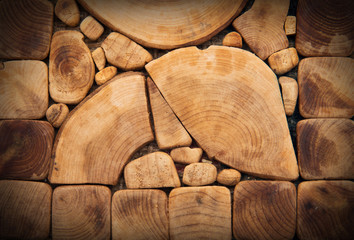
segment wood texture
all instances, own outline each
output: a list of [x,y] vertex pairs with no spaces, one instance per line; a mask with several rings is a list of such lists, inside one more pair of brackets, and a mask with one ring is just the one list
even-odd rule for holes
[[3,180],[0,183],[0,239],[48,239],[50,230],[51,206],[52,189],[48,184],[39,182],[4,180]]
[[82,21],[80,25],[80,29],[84,35],[90,39],[92,41],[96,41],[102,34],[104,30],[103,26],[91,16],[88,16]]
[[74,27],[78,25],[80,20],[80,12],[75,0],[58,0],[55,6],[55,15],[63,22],[67,25],[71,27]]
[[57,135],[53,149],[53,160],[54,164],[49,177],[50,183],[62,183],[66,184],[81,183],[99,183],[112,185],[116,184],[123,168],[134,152],[147,143],[154,139],[149,120],[145,90],[145,77],[140,73],[125,73],[117,76],[113,79],[93,92],[71,112],[61,127]]
[[215,166],[211,164],[207,163],[194,163],[187,165],[184,170],[183,177],[183,183],[187,185],[194,186],[199,186],[211,184],[215,182],[216,180],[217,174],[217,170]]
[[11,0],[1,0],[0,5],[0,58],[13,59],[28,59],[43,60],[48,56],[53,27],[53,7],[52,3],[46,0],[19,0],[15,1]]
[[109,66],[96,73],[95,77],[95,81],[97,85],[101,85],[112,79],[117,73],[117,68],[113,66]]
[[64,104],[60,103],[58,104],[54,104],[50,106],[46,112],[46,117],[49,123],[50,123],[54,126],[53,127],[59,128],[63,122],[66,118],[69,112],[69,108]]
[[289,182],[275,181],[243,181],[236,185],[234,193],[233,218],[233,231],[235,239],[253,239],[257,240],[266,239],[272,240],[281,239],[293,239],[295,234],[296,222],[296,190],[295,185]]
[[180,147],[182,148],[176,148],[172,150],[171,150],[170,154],[174,162],[185,164],[189,164],[199,162],[202,156],[203,150],[200,148]]
[[202,51],[194,47],[180,49],[173,51],[146,65],[147,70],[169,105],[190,134],[208,155],[210,159],[215,159],[240,171],[265,178],[285,179],[289,180],[298,178],[298,169],[281,98],[279,86],[275,75],[265,63],[250,52],[236,48],[217,46],[212,46]]
[[300,173],[303,178],[308,180],[313,179],[354,179],[354,124],[352,120],[348,119],[309,119],[298,122],[296,132],[297,132],[298,152],[298,158]]
[[234,186],[241,181],[241,173],[234,169],[224,169],[218,173],[217,178],[217,182],[223,185],[230,186]]
[[354,115],[354,97],[353,93],[354,83],[354,59],[341,57],[318,57],[316,58],[307,58],[300,61],[298,72],[299,96],[299,107],[300,113],[303,117],[308,118],[339,117],[350,118]]
[[289,48],[281,50],[278,52],[274,53],[268,57],[268,62],[270,66],[270,67],[277,75],[281,75],[286,73],[298,65],[299,61],[298,55],[296,49],[294,48]]
[[100,71],[101,70],[105,67],[106,63],[106,59],[104,51],[100,46],[93,51],[92,52],[92,57],[98,70]]
[[253,52],[263,60],[267,59],[273,53],[288,47],[289,43],[283,27],[289,8],[290,0],[255,0],[250,10],[239,17],[233,22],[233,25],[237,31],[241,34],[244,40],[249,46]]
[[242,48],[242,38],[240,34],[236,32],[231,32],[227,34],[226,34],[223,40],[222,44],[225,46],[235,47]]
[[289,35],[291,36],[296,34],[296,16],[287,16],[285,21],[284,26],[285,33],[288,37]]
[[204,239],[227,240],[231,239],[231,201],[230,192],[226,187],[214,186],[208,186],[206,187],[185,187],[173,189],[170,194],[169,199],[169,213],[170,235],[171,240],[181,239],[186,240]]
[[317,240],[324,239],[335,240],[339,239],[344,240],[349,240],[353,238],[354,232],[353,226],[354,218],[353,211],[354,213],[354,183],[350,181],[310,181],[300,183],[298,187],[298,197],[297,201],[298,205],[297,212],[297,228],[296,232],[299,239],[310,239]]
[[53,239],[110,239],[111,225],[110,212],[111,214],[111,192],[109,188],[104,186],[85,185],[87,186],[60,186],[56,188],[53,193],[52,214],[52,235]]
[[3,62],[4,68],[0,70],[0,119],[38,119],[43,117],[48,107],[48,67],[44,62],[32,60],[20,60],[16,61]]
[[169,239],[168,216],[167,196],[166,193],[160,190],[122,190],[117,192],[113,195],[112,204],[112,240],[165,240]]
[[289,116],[293,115],[296,105],[298,97],[298,84],[296,80],[292,78],[284,76],[283,76],[279,78],[279,82],[282,90],[282,95],[285,112],[287,116]]

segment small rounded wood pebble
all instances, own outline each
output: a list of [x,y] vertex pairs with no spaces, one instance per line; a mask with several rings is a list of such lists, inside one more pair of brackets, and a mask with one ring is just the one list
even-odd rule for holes
[[293,115],[297,101],[298,95],[298,84],[296,80],[292,78],[284,76],[283,76],[279,78],[279,82],[282,90],[282,96],[286,115],[289,116]]
[[201,158],[203,151],[201,148],[196,148],[184,147],[180,147],[182,148],[177,148],[172,150],[170,153],[171,156],[174,161],[175,162],[185,164],[189,164],[199,162]]
[[102,34],[104,30],[103,26],[91,16],[88,16],[82,21],[80,25],[80,29],[90,40],[94,41],[98,39]]
[[290,35],[295,35],[296,33],[296,16],[287,16],[285,21],[284,28],[285,32],[287,36]]
[[103,69],[97,73],[96,72],[95,78],[95,82],[96,80],[97,85],[101,85],[105,83],[114,77],[117,73],[117,68],[113,66],[111,66]]
[[58,0],[55,7],[55,13],[58,18],[67,25],[71,27],[74,27],[78,25],[80,21],[80,14],[79,9],[75,1],[76,0]]
[[99,47],[92,52],[92,57],[98,70],[100,71],[105,67],[106,63],[106,59],[104,51],[101,47]]
[[239,181],[240,183],[241,176],[240,172],[234,169],[223,169],[222,171],[218,173],[217,178],[217,182],[218,182],[223,185],[230,186],[235,186]]
[[227,34],[226,34],[223,40],[223,43],[221,43],[225,46],[229,46],[233,47],[242,48],[242,38],[240,34],[236,32],[231,32]]
[[49,107],[46,112],[46,117],[49,123],[50,122],[54,127],[59,128],[67,116],[69,112],[69,108],[65,104],[61,103],[57,104],[54,104]]
[[207,163],[193,163],[191,164],[186,166],[184,170],[183,178],[182,180],[184,184],[192,186],[199,186],[211,184],[215,182],[216,181],[217,171],[216,167],[214,165]]
[[299,60],[297,52],[295,48],[288,48],[277,52],[269,56],[268,61],[270,67],[276,74],[281,75],[289,71],[298,65],[299,61]]

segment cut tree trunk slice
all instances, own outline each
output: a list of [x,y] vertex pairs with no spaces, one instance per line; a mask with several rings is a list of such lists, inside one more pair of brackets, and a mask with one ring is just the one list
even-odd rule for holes
[[167,199],[166,193],[160,190],[122,190],[117,192],[113,195],[112,204],[112,240],[169,240],[168,212]]
[[352,239],[354,234],[353,221],[353,214],[354,208],[353,204],[354,200],[354,183],[351,181],[307,181],[299,184],[298,189],[298,193],[297,224],[297,236],[301,239],[311,239],[315,240],[330,239],[344,239],[348,240]]
[[303,117],[308,118],[339,117],[350,118],[354,115],[354,99],[353,95],[354,81],[354,59],[342,57],[316,57],[314,58],[307,58],[300,61],[298,72],[299,96],[299,107],[300,113]]
[[210,159],[215,159],[238,170],[260,177],[287,180],[292,180],[298,178],[298,168],[293,147],[291,141],[277,78],[270,68],[261,60],[251,53],[242,49],[218,46],[212,46],[202,51],[194,47],[179,49],[171,52],[145,65],[147,70],[169,105],[190,134],[208,155]]
[[352,0],[333,1],[311,0],[313,1],[300,0],[297,9],[297,31],[295,45],[297,50],[301,55],[306,56],[348,56],[353,53],[354,45],[353,23],[354,21],[354,4]]
[[0,239],[48,239],[50,231],[51,211],[51,207],[52,189],[48,184],[40,182],[6,180],[2,180],[0,183]]
[[121,33],[137,42],[147,47],[165,49],[170,49],[190,45],[196,45],[205,42],[224,28],[241,12],[247,1],[245,0],[212,0],[205,2],[179,0],[173,1],[146,1],[134,0],[130,1],[122,0],[108,0],[104,1],[98,0],[79,0],[80,4],[89,12],[99,20],[110,28]]
[[154,139],[150,124],[145,89],[145,77],[140,73],[130,73],[132,72],[118,75],[110,81],[93,92],[71,112],[61,127],[56,138],[53,150],[53,160],[54,164],[49,177],[51,183],[73,184],[78,183],[97,183],[115,185],[124,166],[136,150]]
[[300,121],[297,126],[298,157],[300,173],[303,178],[308,180],[313,179],[354,179],[354,122],[349,119],[309,119]]
[[55,15],[63,22],[67,25],[71,27],[74,27],[78,25],[80,21],[80,12],[77,4],[75,0],[58,0],[55,7]]
[[242,36],[253,52],[263,60],[267,59],[272,54],[280,50],[288,47],[289,43],[283,27],[289,8],[290,0],[255,0],[251,9],[236,19],[232,24],[235,28]]
[[184,170],[183,179],[183,183],[187,185],[194,186],[199,186],[211,184],[215,182],[216,180],[217,174],[217,170],[215,166],[211,164],[207,163],[194,163],[187,165]]
[[96,41],[102,34],[104,31],[104,29],[102,25],[91,16],[88,16],[82,21],[80,25],[80,29],[85,35],[87,37],[92,41]]
[[86,96],[93,83],[95,72],[95,67],[92,59],[90,50],[83,41],[84,37],[79,31],[65,30],[56,32],[53,36],[51,47],[49,63],[49,89],[51,97],[57,102],[68,104],[77,104]]
[[231,32],[227,34],[226,34],[222,42],[223,45],[226,46],[242,48],[242,38],[240,34],[236,32]]
[[287,16],[284,24],[284,29],[287,36],[291,36],[296,34],[296,16]]
[[117,73],[117,68],[113,66],[109,66],[96,73],[95,77],[95,81],[97,85],[101,85],[112,79]]
[[170,153],[171,156],[174,162],[180,163],[183,164],[189,164],[199,162],[202,156],[203,151],[201,148],[197,148],[181,147],[182,148],[177,148],[172,150]]
[[48,107],[48,67],[44,62],[33,60],[20,60],[16,61],[3,62],[4,68],[0,70],[0,119],[39,119],[44,116]]
[[298,84],[296,80],[292,78],[284,76],[283,76],[279,78],[279,82],[282,90],[282,95],[284,107],[287,116],[292,116],[294,112],[296,105],[298,97]]
[[153,116],[154,125],[155,129],[156,140],[158,145],[160,149],[169,149],[181,146],[191,146],[192,140],[188,133],[183,126],[179,121],[168,104],[167,104],[165,100],[157,88],[154,82],[148,77],[147,82],[149,93],[150,103]]
[[298,55],[296,49],[294,48],[287,48],[273,54],[269,56],[268,61],[270,67],[277,75],[281,75],[286,73],[298,65],[299,61]]
[[111,223],[110,217],[111,209],[111,192],[109,188],[104,186],[85,185],[87,186],[60,186],[56,188],[53,193],[52,212],[52,235],[53,239],[110,239]]
[[49,107],[46,113],[46,117],[49,123],[50,122],[53,126],[54,127],[59,128],[66,118],[69,112],[69,108],[64,104],[60,103],[58,104],[54,104]]
[[17,1],[9,0],[1,0],[0,5],[0,58],[13,59],[28,59],[43,60],[48,56],[53,27],[53,7],[52,3],[46,0],[15,0]]

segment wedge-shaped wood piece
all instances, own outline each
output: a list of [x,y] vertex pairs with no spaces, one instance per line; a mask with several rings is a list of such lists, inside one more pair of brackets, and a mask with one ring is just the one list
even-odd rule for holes
[[240,182],[241,177],[241,173],[234,169],[223,169],[223,170],[219,172],[216,179],[218,183],[228,186],[234,186],[239,182]]
[[54,127],[59,128],[66,118],[69,112],[69,108],[64,104],[60,103],[58,104],[54,104],[50,106],[46,112],[46,117],[48,121],[49,122],[50,122]]
[[88,16],[82,21],[80,25],[80,29],[90,40],[95,41],[101,36],[104,30],[103,26],[91,16]]
[[160,190],[122,190],[117,192],[113,195],[112,204],[112,240],[169,240],[168,210],[167,205],[167,197],[166,193]]
[[97,183],[113,185],[117,183],[118,179],[123,168],[134,152],[142,146],[154,139],[150,124],[145,89],[145,77],[140,73],[125,73],[117,76],[108,83],[99,88],[92,93],[70,113],[58,132],[53,149],[53,160],[54,164],[48,179],[53,183],[73,184],[76,183]]
[[295,35],[296,33],[296,16],[287,16],[285,22],[284,27],[285,33],[287,36],[290,35]]
[[216,180],[217,174],[217,170],[215,166],[211,164],[207,163],[193,163],[191,164],[186,166],[184,170],[183,179],[183,183],[187,185],[195,186],[199,186],[211,184],[215,182]]
[[113,66],[110,66],[103,69],[97,73],[96,72],[95,79],[97,85],[101,85],[105,83],[114,77],[117,73],[117,68]]
[[230,192],[226,187],[216,186],[209,186],[205,187],[185,187],[173,189],[169,196],[169,213],[170,235],[170,240],[182,239],[186,240],[203,239],[227,240],[231,239],[231,201]]
[[349,119],[309,119],[300,121],[297,125],[298,158],[300,173],[303,179],[354,179],[354,122]]
[[342,57],[317,57],[315,58],[306,58],[300,61],[298,72],[299,96],[299,107],[300,113],[303,117],[308,118],[339,117],[350,118],[354,115],[354,100],[353,96],[354,80],[354,59]]
[[236,185],[234,193],[233,216],[233,231],[235,239],[256,239],[254,240],[265,239],[273,240],[280,239],[293,239],[295,234],[296,222],[296,190],[295,185],[289,182],[275,181],[243,181]]
[[297,101],[298,97],[298,84],[296,80],[292,78],[284,76],[283,76],[279,78],[279,82],[282,90],[282,95],[285,112],[287,116],[289,116],[293,115]]
[[87,186],[60,186],[56,188],[53,193],[52,212],[52,235],[53,239],[110,239],[111,223],[110,215],[111,211],[111,192],[109,188],[105,186],[85,185]]
[[75,0],[58,0],[55,7],[55,15],[63,22],[67,25],[71,27],[74,27],[78,25],[80,20],[80,12]]
[[1,180],[0,185],[0,239],[48,239],[50,230],[51,205],[52,189],[48,184],[40,182],[5,180]]
[[338,239],[348,240],[352,239],[354,234],[353,223],[354,219],[353,214],[354,208],[353,204],[354,200],[354,183],[351,181],[346,181],[310,181],[300,183],[298,187],[298,197],[297,202],[298,206],[297,211],[297,228],[296,232],[299,239],[312,239],[316,240],[325,239],[329,239],[333,240]]
[[271,68],[276,74],[281,75],[288,72],[292,69],[298,65],[299,61],[298,55],[296,49],[294,48],[287,48],[273,54],[269,56],[268,61],[269,64]]
[[283,27],[289,8],[290,0],[255,0],[250,10],[234,20],[233,25],[236,30],[240,33],[253,52],[263,60],[267,59],[273,53],[288,47],[289,43]]
[[240,34],[236,32],[231,32],[227,34],[226,34],[224,38],[222,43],[224,46],[228,46],[242,48],[242,38]]
[[95,68],[90,51],[83,40],[84,36],[80,32],[71,30],[63,30],[55,33],[52,40],[49,63],[49,90],[51,96],[56,102],[70,104],[77,104],[86,96],[93,83],[95,72]]
[[297,9],[297,31],[295,44],[296,48],[300,55],[307,56],[348,56],[353,53],[354,45],[353,27],[354,17],[354,5],[352,0],[333,1],[311,0],[313,1],[300,0]]
[[99,47],[92,52],[92,57],[95,63],[98,70],[100,71],[105,67],[106,63],[106,59],[104,51],[101,47]]
[[147,70],[169,105],[190,134],[208,155],[210,159],[215,159],[241,171],[265,178],[284,179],[290,180],[298,178],[298,169],[281,98],[278,82],[275,74],[265,63],[253,54],[242,49],[219,46],[212,46],[202,51],[194,47],[175,50],[146,65]]
[[43,117],[48,107],[48,67],[44,62],[33,60],[20,60],[16,61],[3,62],[3,69],[0,69],[0,119],[38,119]]
[[180,187],[180,181],[177,172],[176,168],[172,159],[169,155],[163,152],[155,152],[146,155],[140,158],[134,160],[128,163],[124,170],[124,176],[127,188],[150,188],[173,187]]
[[174,162],[185,164],[189,164],[199,162],[202,156],[203,150],[200,148],[180,147],[182,148],[177,148],[172,150],[170,153],[171,156]]

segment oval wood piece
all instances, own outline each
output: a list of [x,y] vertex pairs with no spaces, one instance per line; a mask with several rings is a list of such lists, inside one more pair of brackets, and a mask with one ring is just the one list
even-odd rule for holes
[[233,25],[236,30],[240,33],[253,52],[263,60],[267,59],[272,54],[280,50],[288,47],[289,43],[283,27],[289,8],[290,0],[255,0],[250,10],[234,20]]
[[315,57],[313,58],[306,58],[300,61],[298,72],[299,96],[299,107],[300,113],[303,117],[308,118],[339,117],[350,118],[354,115],[354,97],[353,93],[354,83],[354,59],[342,57]]
[[49,62],[49,92],[54,101],[67,104],[77,104],[86,96],[93,83],[95,72],[95,68],[90,51],[83,40],[84,36],[80,32],[72,30],[65,30],[54,33],[52,41]]
[[283,76],[279,78],[279,82],[282,90],[282,95],[285,112],[287,116],[289,116],[293,115],[296,105],[298,97],[298,84],[296,80],[292,78],[284,76]]
[[49,176],[50,183],[74,184],[77,183],[97,183],[115,185],[117,182],[123,167],[134,153],[141,147],[154,139],[150,124],[145,89],[145,77],[140,73],[133,73],[131,72],[118,75],[113,79],[93,92],[71,112],[61,127],[56,137],[52,156],[54,164]]
[[224,169],[218,173],[217,178],[217,182],[223,185],[230,186],[234,186],[241,181],[241,173],[234,169]]
[[63,122],[66,118],[69,112],[69,108],[64,104],[60,103],[58,104],[54,104],[50,106],[46,112],[46,117],[49,123],[50,122],[55,128],[59,128]]
[[268,62],[270,66],[270,67],[277,75],[281,75],[286,73],[298,65],[299,61],[298,55],[296,49],[294,48],[289,48],[281,50],[278,52],[274,53],[268,57]]
[[104,30],[104,27],[96,20],[91,16],[88,16],[82,21],[80,25],[80,29],[84,35],[90,39],[92,41],[96,41],[102,34]]
[[100,46],[93,51],[92,52],[92,57],[98,70],[100,71],[104,68],[105,68],[106,63],[106,59],[104,51]]
[[202,156],[203,150],[200,148],[180,147],[182,148],[176,148],[172,150],[171,150],[170,154],[174,162],[179,163],[185,164],[189,164],[199,162]]
[[226,46],[242,48],[242,38],[240,34],[236,32],[231,32],[227,34],[226,34],[222,42],[223,45]]
[[180,181],[177,172],[176,168],[172,159],[169,155],[163,152],[154,152],[139,158],[132,161],[127,164],[124,170],[124,175],[125,181],[127,188],[150,188],[173,187],[180,187]]
[[97,85],[101,85],[112,79],[117,73],[117,68],[113,66],[109,66],[96,73],[95,77],[95,81]]
[[211,184],[215,182],[216,180],[217,174],[217,170],[215,166],[211,164],[207,163],[194,163],[187,165],[184,170],[183,179],[183,183],[187,185],[194,186],[199,186]]
[[295,234],[296,222],[296,188],[293,183],[280,181],[243,181],[236,185],[234,193],[233,214],[233,231],[235,239],[252,239],[256,240],[261,239],[293,239]]
[[300,173],[303,178],[308,180],[315,179],[354,179],[354,125],[353,121],[349,119],[309,119],[298,122],[296,130],[297,134],[298,158]]
[[215,159],[238,170],[260,177],[287,180],[297,179],[298,175],[298,169],[281,98],[278,82],[274,73],[263,61],[250,52],[241,49],[219,46],[212,46],[202,51],[194,47],[184,48],[173,51],[147,64],[146,69],[169,105],[187,130],[200,146],[208,155],[210,159]]
[[55,6],[55,15],[63,22],[67,25],[71,27],[74,27],[78,25],[80,21],[80,12],[77,4],[75,0],[58,0]]
[[0,119],[39,119],[43,117],[48,107],[48,67],[44,62],[35,60],[18,60],[14,61],[3,62],[4,68],[0,70]]
[[112,240],[169,240],[168,212],[167,199],[166,193],[160,190],[152,190],[123,190],[115,192],[112,199]]

